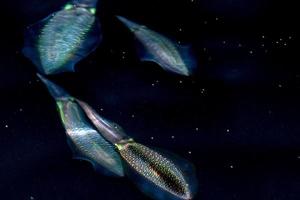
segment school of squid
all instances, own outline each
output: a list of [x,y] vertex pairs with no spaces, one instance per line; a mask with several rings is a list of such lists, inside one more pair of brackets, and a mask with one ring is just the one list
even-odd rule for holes
[[[172,153],[147,146],[139,143],[129,135],[116,123],[101,116],[89,105],[85,102],[72,96],[64,89],[50,80],[45,76],[66,72],[74,72],[76,64],[96,49],[103,39],[100,21],[96,18],[98,0],[72,0],[56,12],[27,28],[25,34],[25,42],[23,50],[24,55],[31,60],[38,70],[37,76],[46,87],[56,103],[59,116],[66,133],[67,142],[73,153],[74,158],[91,162],[96,172],[117,177],[126,177],[134,183],[139,190],[151,198],[160,200],[167,199],[190,200],[195,196],[197,189],[197,177],[193,165],[188,161]],[[116,18],[132,33],[136,43],[137,55],[141,61],[149,61],[155,63],[165,70],[183,76],[191,76],[196,66],[195,59],[189,48],[181,46],[171,39],[144,26],[116,14]]]

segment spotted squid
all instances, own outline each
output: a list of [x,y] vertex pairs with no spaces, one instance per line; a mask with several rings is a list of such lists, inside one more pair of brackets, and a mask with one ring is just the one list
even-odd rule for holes
[[77,101],[88,117],[96,128],[102,135],[108,141],[115,145],[116,149],[119,153],[124,162],[125,173],[134,181],[140,190],[152,198],[161,200],[162,199],[178,199],[185,200],[192,199],[195,194],[197,187],[197,182],[194,167],[187,161],[174,154],[161,150],[157,150],[146,146],[137,142],[132,138],[125,134],[124,130],[117,124],[102,117],[85,102],[78,100]]

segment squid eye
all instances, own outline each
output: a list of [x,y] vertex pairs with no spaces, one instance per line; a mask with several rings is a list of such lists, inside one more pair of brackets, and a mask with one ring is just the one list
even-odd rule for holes
[[69,10],[73,8],[73,5],[71,4],[67,4],[64,6],[64,10]]
[[94,15],[96,12],[96,8],[91,8],[89,9],[90,13]]

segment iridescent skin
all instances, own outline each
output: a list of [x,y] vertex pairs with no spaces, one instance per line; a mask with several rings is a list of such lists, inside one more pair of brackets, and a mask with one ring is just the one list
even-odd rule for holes
[[69,144],[74,153],[74,157],[79,159],[86,160],[92,163],[95,169],[103,170],[104,169],[114,175],[120,176],[124,176],[123,168],[120,156],[116,151],[114,146],[102,137],[99,133],[89,122],[81,108],[79,104],[61,88],[43,77],[39,75],[40,78],[45,84],[48,87],[49,91],[56,101],[61,120],[64,126]]
[[181,54],[179,47],[176,44],[166,37],[150,29],[143,25],[140,25],[125,18],[120,16],[116,17],[129,28],[134,34],[144,47],[148,55],[148,57],[141,58],[144,60],[148,60],[153,61],[159,64],[163,68],[168,71],[171,71],[175,73],[187,76],[191,75],[190,68],[194,67],[189,65],[185,61]]
[[189,184],[187,182],[183,174],[177,166],[170,160],[163,156],[157,152],[145,146],[135,142],[132,140],[127,140],[129,141],[124,141],[117,144],[116,145],[122,158],[137,172],[145,178],[159,187],[168,192],[172,194],[177,198],[187,200],[192,199],[192,195]]
[[66,130],[67,137],[70,145],[74,152],[74,157],[79,159],[86,160],[92,163],[96,170],[100,165],[105,169],[118,176],[124,176],[122,165],[119,155],[116,152],[113,146],[102,137],[86,120],[78,104],[70,100],[62,101],[58,100],[57,104],[62,122]]
[[66,4],[65,9],[54,14],[47,24],[42,29],[40,37],[38,41],[38,50],[41,64],[44,74],[51,74],[64,71],[73,71],[72,66],[70,66],[70,69],[61,69],[71,60],[75,59],[76,54],[83,42],[86,38],[88,33],[95,22],[95,18],[94,14],[89,9],[81,7],[73,7],[72,8],[70,4]]
[[[67,132],[67,135],[71,142],[71,146],[85,159],[102,166],[121,176],[124,168],[120,160],[121,159],[134,171],[142,177],[142,182],[132,179],[142,191],[153,198],[161,200],[171,199],[184,200],[192,199],[194,192],[193,190],[194,182],[191,182],[189,175],[196,176],[193,174],[186,174],[183,170],[182,166],[175,162],[174,158],[170,158],[161,153],[143,145],[135,142],[133,139],[126,135],[122,128],[118,125],[105,119],[99,115],[86,103],[77,99],[72,98],[62,89],[53,83],[39,75],[41,79],[46,85],[52,96],[56,99],[62,121]],[[158,193],[163,192],[160,195],[147,193],[150,190]],[[147,186],[147,192],[145,186],[148,181],[151,185]],[[87,118],[91,122],[92,126],[87,122]],[[131,172],[125,171],[128,176]],[[159,187],[159,191],[155,190]]]
[[[193,183],[189,183],[184,174],[176,164],[170,159],[164,156],[158,152],[154,150],[135,142],[133,139],[126,135],[121,127],[115,123],[106,120],[97,114],[89,105],[84,102],[77,100],[81,107],[84,111],[93,124],[102,135],[105,139],[114,144],[124,161],[135,171],[150,182],[164,191],[174,195],[175,198],[187,200],[192,198],[193,194],[192,189]],[[157,199],[161,199],[158,196]]]

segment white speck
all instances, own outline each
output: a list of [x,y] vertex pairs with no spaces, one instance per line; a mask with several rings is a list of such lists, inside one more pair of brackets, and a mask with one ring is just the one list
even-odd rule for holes
[[181,84],[184,82],[181,80],[178,82]]
[[290,41],[292,38],[292,36],[289,36]]
[[284,86],[282,84],[278,84],[278,87],[281,88]]
[[176,136],[171,136],[172,139],[176,138],[174,137]]
[[262,36],[263,40],[265,37],[263,34]]
[[152,137],[150,137],[151,140],[155,140],[154,139],[153,135]]
[[297,159],[300,159],[300,156],[298,156]]
[[219,19],[217,16],[216,18],[215,18],[217,22]]
[[34,200],[35,198],[32,196],[30,196],[30,200]]
[[226,43],[226,41],[221,42],[225,45]]
[[100,111],[104,111],[104,109],[102,108],[100,108]]
[[226,132],[229,133],[230,133],[230,129],[226,129]]
[[265,47],[265,44],[260,45],[263,47]]
[[192,154],[192,152],[190,151],[188,151],[188,154]]
[[195,128],[196,131],[199,131],[199,128]]
[[135,118],[135,115],[134,114],[130,117]]
[[5,128],[8,128],[10,126],[6,125],[5,124]]
[[255,53],[251,50],[249,52],[249,54],[253,55],[251,54]]
[[238,47],[241,48],[242,46],[241,42],[240,44],[239,42]]
[[181,28],[178,29],[180,33],[181,32],[184,30]]
[[202,89],[201,90],[201,94],[205,94],[206,90],[204,88]]
[[23,112],[23,109],[21,108],[18,110],[21,112]]
[[156,86],[154,85],[156,84],[152,83],[152,87]]
[[287,43],[284,43],[284,46],[287,46]]
[[232,169],[235,167],[232,165],[228,166]]

